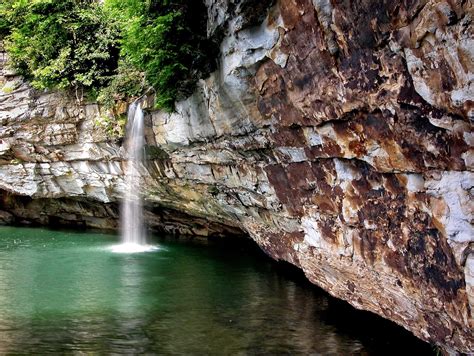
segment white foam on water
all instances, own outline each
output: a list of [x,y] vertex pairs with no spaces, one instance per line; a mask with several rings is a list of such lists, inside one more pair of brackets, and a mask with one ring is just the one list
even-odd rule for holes
[[156,251],[160,249],[158,246],[144,244],[130,243],[121,243],[123,244],[114,245],[108,248],[108,249],[114,253],[130,254],[133,253],[140,253]]

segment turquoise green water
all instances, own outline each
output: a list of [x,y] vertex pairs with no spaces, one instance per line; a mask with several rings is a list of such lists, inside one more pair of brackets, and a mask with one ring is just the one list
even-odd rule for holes
[[307,283],[301,276],[277,265],[247,245],[225,244],[196,244],[156,239],[160,250],[138,254],[119,254],[111,252],[110,247],[118,241],[117,236],[94,233],[83,233],[24,228],[0,227],[0,354],[32,353],[37,354],[85,352],[95,354],[132,354],[140,353],[163,354],[326,354],[342,355],[353,354],[428,353],[430,348],[391,324],[352,309]]

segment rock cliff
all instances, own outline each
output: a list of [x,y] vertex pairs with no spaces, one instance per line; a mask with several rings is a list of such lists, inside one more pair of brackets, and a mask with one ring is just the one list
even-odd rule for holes
[[[195,94],[178,104],[175,114],[150,111],[147,115],[147,162],[142,168],[149,226],[168,231],[204,236],[246,233],[273,258],[289,262],[301,268],[313,283],[360,309],[370,310],[403,326],[422,339],[442,347],[445,351],[466,353],[474,351],[473,322],[474,298],[473,163],[474,75],[473,4],[471,0],[358,1],[300,0],[263,1],[208,0],[208,35],[222,39],[218,70],[199,82]],[[104,228],[116,228],[117,202],[124,188],[123,177],[124,166],[120,125],[112,123],[101,107],[62,93],[38,93],[2,65],[0,104],[0,219],[7,223],[74,224]]]

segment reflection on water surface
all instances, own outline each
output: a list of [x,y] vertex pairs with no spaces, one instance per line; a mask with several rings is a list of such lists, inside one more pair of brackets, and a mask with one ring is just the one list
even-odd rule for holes
[[39,229],[0,227],[0,353],[32,353],[39,354],[64,352],[194,354],[320,354],[328,355],[415,353],[419,355],[432,351],[429,347],[394,325],[365,313],[358,312],[314,287],[297,274],[272,262],[251,247],[231,243],[202,245],[156,239],[160,249],[145,253],[129,254],[113,253],[109,247],[117,243],[117,237],[103,234],[54,231]]

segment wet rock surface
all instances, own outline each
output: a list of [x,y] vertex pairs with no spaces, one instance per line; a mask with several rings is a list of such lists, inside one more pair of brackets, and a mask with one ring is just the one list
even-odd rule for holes
[[[195,94],[178,104],[175,113],[149,112],[147,118],[148,161],[142,168],[148,220],[152,226],[174,232],[205,236],[247,233],[273,258],[289,262],[303,269],[309,279],[335,296],[394,321],[413,332],[417,336],[448,351],[469,352],[474,349],[473,328],[474,289],[473,172],[473,5],[471,1],[368,1],[350,2],[308,0],[265,2],[264,10],[248,11],[253,2],[209,1],[208,34],[222,36],[219,70],[199,82]],[[125,169],[120,139],[114,140],[94,122],[104,114],[95,104],[78,104],[75,98],[56,93],[36,93],[12,73],[3,72],[3,86],[14,88],[0,95],[0,184],[1,194],[0,221],[48,223],[61,219],[90,226],[115,227],[118,201],[124,188],[122,174]]]

